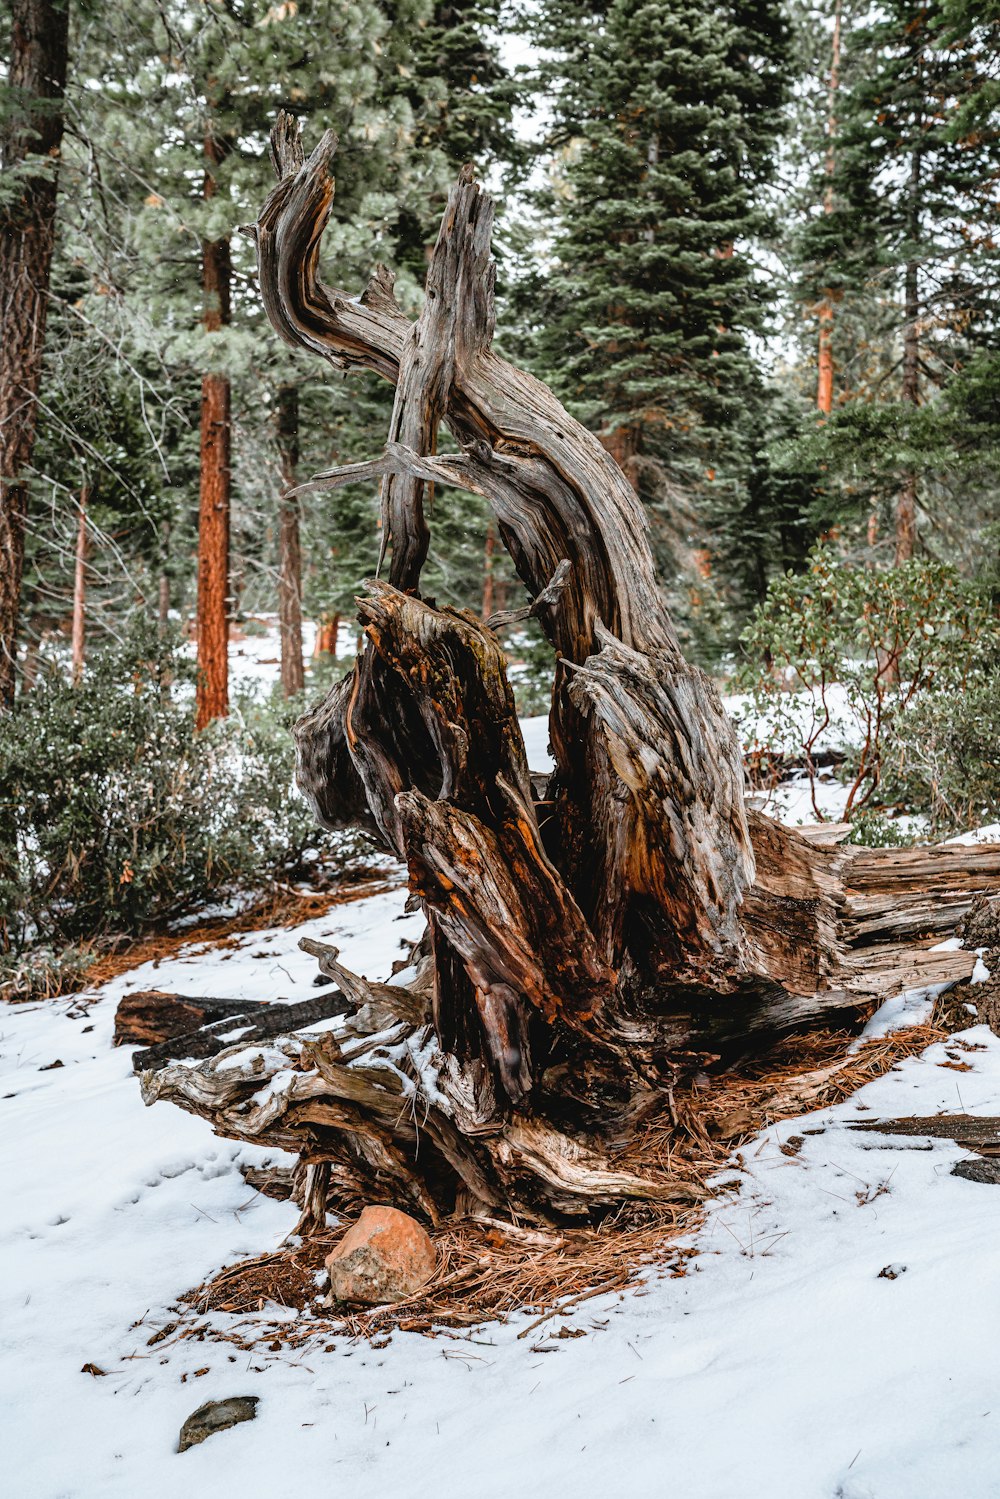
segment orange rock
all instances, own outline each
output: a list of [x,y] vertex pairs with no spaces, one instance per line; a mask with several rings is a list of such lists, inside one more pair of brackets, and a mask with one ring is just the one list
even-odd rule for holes
[[340,1301],[373,1305],[401,1301],[416,1294],[433,1276],[436,1266],[436,1253],[432,1241],[421,1225],[407,1214],[388,1206],[368,1206],[327,1258],[326,1264],[330,1277],[332,1298]]

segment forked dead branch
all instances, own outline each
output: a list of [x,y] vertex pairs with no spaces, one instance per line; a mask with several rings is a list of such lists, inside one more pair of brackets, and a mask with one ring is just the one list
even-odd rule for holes
[[[390,275],[379,269],[360,297],[326,287],[319,274],[320,242],[334,204],[332,135],[304,161],[294,120],[282,115],[272,137],[279,180],[255,227],[264,305],[278,333],[342,369],[371,369],[397,385],[385,452],[311,481],[330,487],[381,475],[384,543],[390,554],[388,581],[373,581],[358,606],[366,644],[354,670],[297,726],[300,782],[326,826],[368,825],[403,862],[427,917],[427,933],[398,984],[373,984],[341,967],[334,951],[320,957],[354,1010],[335,1030],[231,1047],[197,1065],[172,1062],[142,1079],[146,1100],[166,1098],[211,1120],[218,1133],[298,1151],[311,1168],[303,1226],[316,1223],[326,1202],[391,1201],[437,1223],[456,1213],[549,1225],[599,1214],[626,1201],[685,1202],[698,1187],[666,1166],[643,1166],[627,1148],[692,1075],[830,1013],[856,1011],[899,990],[967,977],[975,955],[928,950],[955,927],[977,893],[1000,888],[1000,846],[868,851],[811,838],[746,811],[740,746],[710,678],[684,659],[655,578],[642,507],[621,469],[544,387],[493,352],[492,202],[465,171],[451,194],[430,266],[423,314],[412,324],[394,301]],[[549,728],[556,769],[543,786],[531,778],[501,649],[490,623],[420,597],[420,575],[428,544],[423,493],[437,481],[482,493],[558,659]],[[459,444],[457,456],[435,456],[442,422]]]

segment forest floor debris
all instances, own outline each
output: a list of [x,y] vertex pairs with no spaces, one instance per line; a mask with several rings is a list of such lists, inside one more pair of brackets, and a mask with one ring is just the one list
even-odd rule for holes
[[[705,1172],[713,1187],[739,1183],[699,1204],[593,1231],[513,1234],[484,1222],[447,1230],[441,1274],[422,1303],[344,1319],[298,1309],[325,1289],[314,1280],[333,1239],[274,1251],[299,1217],[295,1204],[252,1189],[243,1173],[279,1178],[291,1158],[212,1136],[204,1122],[173,1109],[142,1108],[127,1047],[112,1047],[114,1011],[124,992],[151,987],[252,999],[311,993],[316,962],[296,946],[301,928],[233,933],[218,950],[196,941],[71,999],[5,1008],[0,1043],[0,1162],[7,1213],[0,1231],[5,1337],[0,1353],[0,1398],[10,1423],[4,1474],[11,1492],[43,1499],[173,1498],[180,1462],[195,1491],[267,1499],[285,1490],[293,1452],[297,1487],[348,1481],[359,1498],[405,1491],[413,1499],[451,1499],[467,1489],[467,1470],[450,1471],[447,1454],[475,1450],[485,1499],[518,1490],[596,1499],[621,1487],[621,1452],[629,1452],[630,1493],[660,1494],[665,1461],[679,1492],[715,1499],[878,1494],[878,1499],[991,1499],[1000,1441],[980,1379],[1000,1335],[992,1288],[1000,1193],[950,1172],[968,1153],[955,1143],[859,1133],[851,1121],[948,1112],[1000,1115],[1000,1039],[968,1012],[961,990],[916,1013],[922,1022],[849,1053],[847,1032],[814,1033],[797,1064],[788,1052],[715,1078],[705,1135],[651,1123],[642,1148],[667,1171]],[[328,910],[305,924],[310,935],[336,941],[355,970],[384,974],[421,928],[398,889]],[[195,1405],[240,1394],[261,1396],[256,1420],[176,1457],[177,1431]],[[212,1304],[179,1302],[183,1289],[213,1284]],[[51,1442],[52,1402],[60,1409],[60,1442]]]
[[[177,1326],[196,1330],[207,1313],[224,1313],[203,1334],[249,1350],[258,1345],[298,1347],[310,1340],[338,1336],[382,1342],[396,1329],[433,1336],[445,1328],[476,1327],[526,1312],[547,1319],[581,1300],[637,1287],[649,1274],[683,1276],[696,1250],[678,1243],[704,1220],[704,1207],[693,1195],[690,1205],[627,1204],[595,1227],[566,1227],[549,1232],[491,1221],[464,1220],[432,1231],[439,1265],[433,1281],[419,1294],[393,1306],[328,1310],[323,1263],[351,1226],[349,1219],[325,1232],[229,1266],[182,1296]],[[740,1149],[771,1124],[847,1098],[900,1063],[968,1026],[968,1011],[945,994],[936,1001],[930,1021],[869,1041],[852,1053],[854,1031],[823,1030],[784,1039],[742,1070],[706,1076],[655,1121],[621,1159],[623,1166],[649,1178],[661,1174],[701,1188],[705,1199],[739,1189],[739,1178],[726,1168],[743,1165]],[[268,1305],[305,1314],[304,1320],[268,1320]],[[789,1156],[797,1154],[802,1141],[782,1147]]]

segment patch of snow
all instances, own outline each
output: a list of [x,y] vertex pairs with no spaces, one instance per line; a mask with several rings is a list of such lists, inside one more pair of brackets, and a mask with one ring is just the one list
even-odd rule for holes
[[[178,1492],[255,1499],[302,1491],[456,1499],[469,1493],[468,1453],[475,1453],[477,1493],[488,1499],[519,1493],[599,1499],[624,1492],[651,1499],[670,1491],[703,1499],[994,1499],[1000,1454],[1000,1416],[986,1378],[1000,1340],[1000,1303],[994,1293],[1000,1191],[949,1174],[964,1152],[951,1142],[853,1132],[851,1121],[948,1112],[1000,1115],[1000,1040],[981,1024],[906,1061],[840,1104],[764,1130],[735,1161],[742,1190],[711,1202],[682,1279],[651,1272],[644,1288],[570,1307],[522,1341],[529,1315],[436,1340],[398,1332],[382,1350],[323,1335],[293,1353],[260,1348],[236,1360],[231,1344],[148,1339],[171,1320],[177,1296],[227,1263],[272,1249],[295,1225],[296,1209],[252,1192],[238,1169],[290,1157],[213,1137],[206,1123],[163,1103],[144,1109],[126,1048],[112,1048],[114,1007],[131,987],[267,999],[311,983],[316,964],[296,949],[300,930],[333,939],[355,971],[387,975],[397,950],[404,890],[331,910],[299,930],[246,934],[231,951],[193,947],[73,999],[0,1011],[0,1298],[0,1401],[6,1417],[4,1492],[44,1499],[173,1499]],[[259,1395],[258,1417],[178,1456],[179,1425],[202,1402],[237,1394]],[[957,1045],[968,1068],[959,1078],[946,1064]],[[563,1322],[589,1333],[578,1340],[554,1337]],[[804,1141],[793,1157],[779,1148],[795,1133]],[[417,917],[404,919],[402,936],[419,931]]]
[[556,766],[549,747],[549,723],[547,715],[541,715],[519,719],[524,740],[529,769],[538,773],[550,773]]
[[1000,822],[983,826],[969,832],[954,836],[946,841],[950,844],[986,844],[1000,842]]
[[895,1031],[912,1026],[926,1024],[930,1020],[935,1000],[952,985],[948,982],[906,991],[892,996],[883,1003],[867,1023],[860,1035],[852,1044],[850,1049],[855,1052],[867,1041],[888,1035]]

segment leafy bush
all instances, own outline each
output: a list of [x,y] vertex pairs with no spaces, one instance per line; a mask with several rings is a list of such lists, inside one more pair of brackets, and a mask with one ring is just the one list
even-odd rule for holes
[[983,679],[969,683],[963,692],[932,692],[913,704],[896,726],[892,771],[905,797],[928,810],[933,831],[938,835],[1000,820],[1000,671],[996,670]]
[[145,633],[97,656],[77,688],[50,672],[0,722],[0,949],[15,955],[30,947],[58,948],[108,932],[130,933],[240,891],[256,891],[297,872],[305,849],[322,841],[309,810],[293,787],[293,748],[288,728],[294,709],[238,700],[231,717],[196,735],[193,725],[192,669],[174,643]]
[[[912,776],[900,777],[901,754],[920,721],[917,706],[983,691],[1000,659],[1000,625],[991,610],[986,588],[963,579],[946,564],[915,560],[882,572],[846,564],[825,546],[811,553],[808,571],[774,580],[742,639],[754,663],[751,685],[754,711],[765,728],[757,756],[766,761],[769,746],[777,745],[801,756],[812,781],[815,776],[815,754],[820,741],[840,737],[848,753],[850,787],[846,808],[847,817],[904,780],[923,806],[934,794]],[[969,718],[963,727],[970,757],[977,754]],[[762,677],[758,667],[762,658],[768,668]]]

